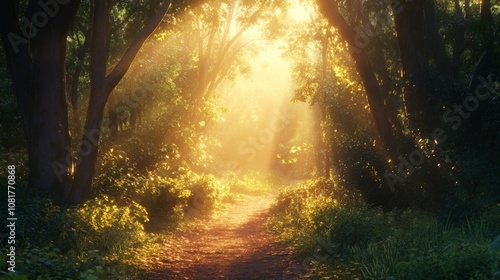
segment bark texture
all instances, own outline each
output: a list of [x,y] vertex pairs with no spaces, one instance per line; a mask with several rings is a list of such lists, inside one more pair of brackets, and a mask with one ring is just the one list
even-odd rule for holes
[[[358,49],[351,52],[353,58],[358,72],[364,85],[366,94],[372,115],[379,135],[386,148],[390,151],[394,151],[396,145],[392,129],[387,110],[384,103],[381,93],[381,89],[369,60],[363,49]],[[336,28],[343,39],[353,48],[358,45],[357,42],[357,36],[353,28],[349,26],[345,19],[340,13],[336,3],[329,0],[318,0],[319,7],[321,12],[328,20],[330,24]]]

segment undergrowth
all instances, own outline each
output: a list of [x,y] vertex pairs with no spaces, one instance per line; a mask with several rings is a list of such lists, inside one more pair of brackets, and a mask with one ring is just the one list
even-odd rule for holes
[[[7,256],[9,245],[4,237],[1,245],[0,260],[1,279],[134,279],[143,279],[148,272],[149,259],[152,254],[161,250],[160,245],[166,236],[181,224],[192,219],[202,218],[217,210],[225,203],[233,201],[241,195],[270,193],[273,178],[256,173],[242,174],[233,173],[217,176],[200,174],[187,169],[167,177],[161,170],[149,171],[142,175],[130,165],[125,153],[117,151],[109,151],[94,183],[94,198],[77,207],[68,207],[57,205],[50,199],[39,197],[27,187],[21,176],[17,183],[16,199],[16,262],[15,273],[7,273]],[[5,220],[0,234],[8,234]],[[0,211],[7,212],[6,204],[0,204]],[[7,181],[5,177],[0,180]]]
[[500,211],[498,205],[492,207],[480,216],[457,223],[453,223],[449,220],[441,220],[430,214],[415,210],[383,212],[382,209],[370,207],[364,203],[362,197],[328,180],[321,179],[307,182],[297,187],[283,190],[270,210],[272,215],[267,227],[284,243],[288,245],[299,259],[303,259],[301,268],[295,269],[295,277],[308,274],[312,274],[321,279],[492,279],[499,279],[500,260],[498,223],[500,225]]

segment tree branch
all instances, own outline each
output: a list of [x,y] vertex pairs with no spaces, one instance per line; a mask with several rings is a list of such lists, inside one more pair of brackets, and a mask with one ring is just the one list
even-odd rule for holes
[[123,77],[125,75],[140,49],[146,40],[154,31],[158,26],[168,11],[171,5],[172,0],[165,0],[159,10],[155,15],[144,27],[138,34],[125,53],[118,63],[105,79],[105,87],[107,92],[110,92],[119,82]]

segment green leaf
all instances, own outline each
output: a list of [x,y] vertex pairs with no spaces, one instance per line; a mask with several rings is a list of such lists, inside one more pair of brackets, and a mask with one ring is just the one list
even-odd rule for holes
[[92,274],[88,274],[86,278],[84,279],[89,280],[99,280],[99,277],[95,276],[97,275]]

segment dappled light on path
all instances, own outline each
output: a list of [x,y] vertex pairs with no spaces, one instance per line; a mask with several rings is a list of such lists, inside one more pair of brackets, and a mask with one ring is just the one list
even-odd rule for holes
[[160,252],[154,257],[156,270],[152,273],[152,279],[270,279],[281,279],[291,274],[294,262],[286,249],[279,245],[275,239],[265,230],[265,223],[268,215],[267,210],[272,202],[273,196],[244,197],[238,203],[227,205],[223,210],[206,220],[197,221],[192,230],[177,233],[165,241],[164,251]]

